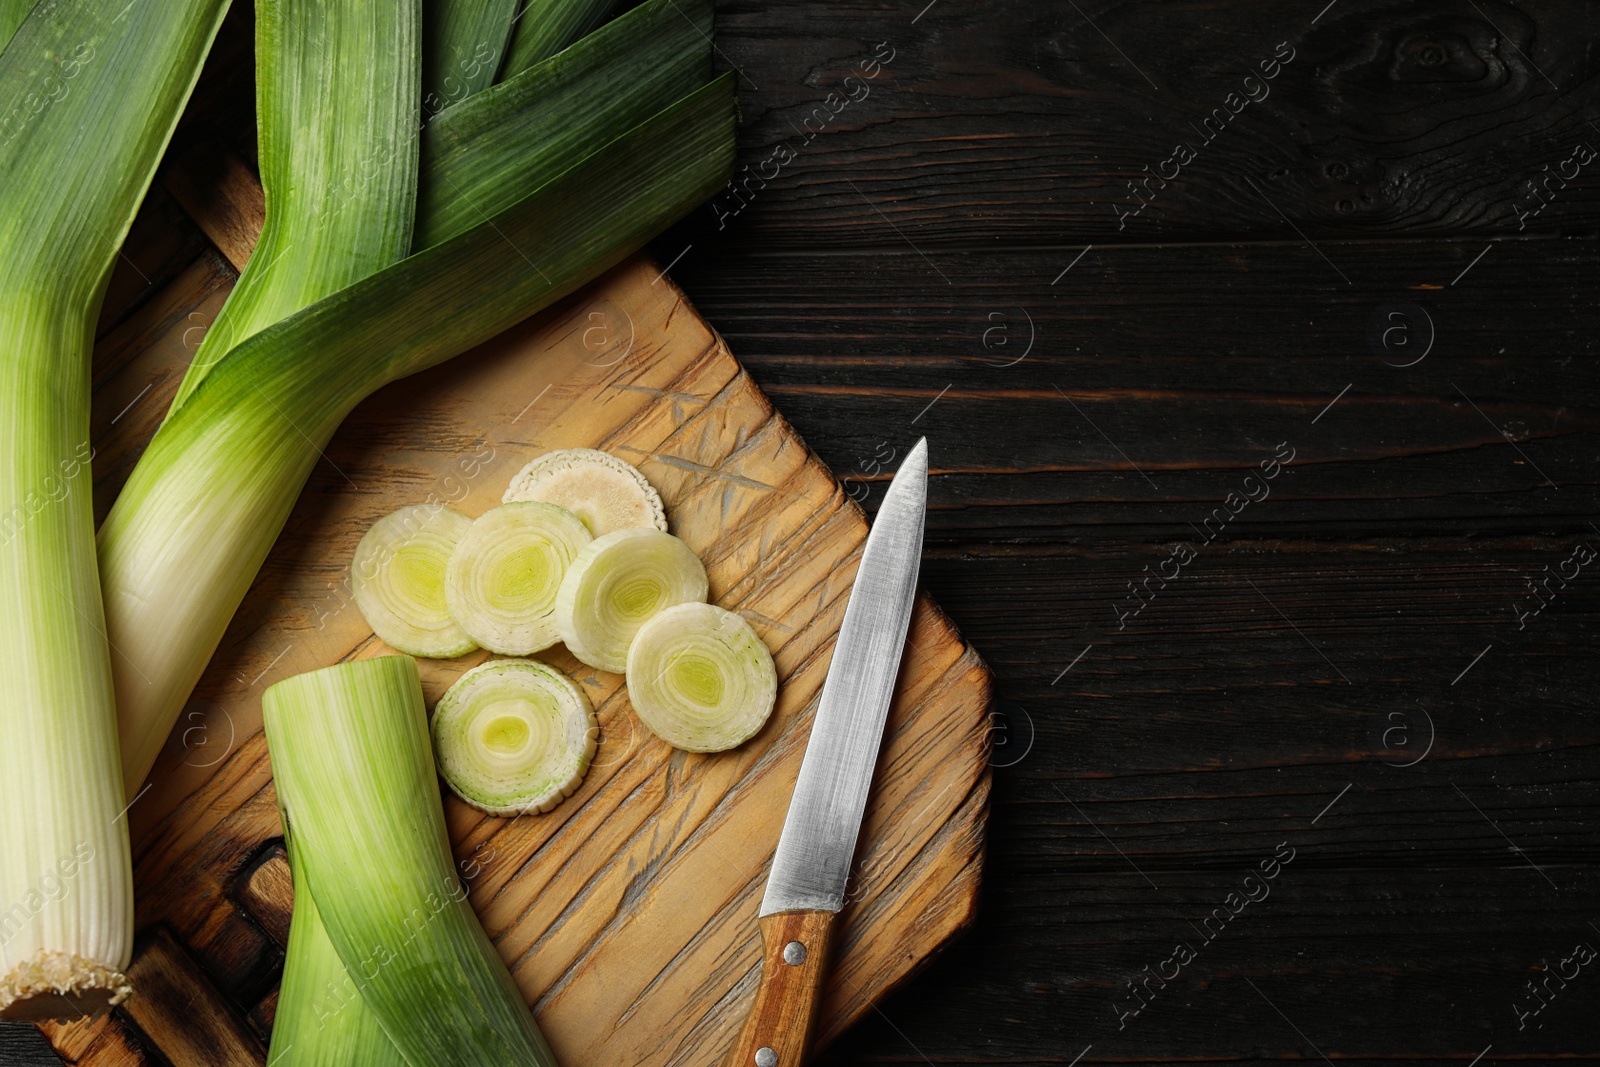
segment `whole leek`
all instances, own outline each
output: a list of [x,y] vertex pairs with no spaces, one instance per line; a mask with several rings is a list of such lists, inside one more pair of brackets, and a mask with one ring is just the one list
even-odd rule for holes
[[0,1018],[76,1017],[126,996],[134,910],[108,647],[96,569],[89,462],[90,351],[93,327],[113,263],[221,20],[225,0],[174,0],[137,4],[88,1],[39,5],[17,25],[14,3],[0,17],[16,29],[0,56],[0,368],[0,674],[7,688],[0,712]]

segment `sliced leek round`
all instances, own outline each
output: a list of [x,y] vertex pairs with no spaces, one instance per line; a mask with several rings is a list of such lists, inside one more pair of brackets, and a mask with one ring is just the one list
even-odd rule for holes
[[597,538],[585,546],[565,575],[556,600],[556,621],[562,642],[582,662],[597,669],[619,673],[626,669],[628,649],[639,629],[662,609],[686,602],[704,602],[709,589],[705,568],[691,549],[677,537],[653,528],[621,529]]
[[535,459],[514,476],[502,499],[506,502],[534,500],[556,504],[576,513],[596,538],[620,529],[650,527],[663,531],[668,530],[664,507],[659,495],[637,468],[607,453],[592,449],[571,449],[547,453]]
[[515,502],[492,509],[476,519],[457,545],[446,567],[446,599],[450,612],[465,631],[484,648],[505,655],[525,655],[548,648],[560,639],[555,622],[555,600],[567,568],[592,538],[584,524],[569,510],[545,502]]
[[536,660],[495,660],[468,671],[440,698],[431,727],[439,770],[450,788],[470,805],[492,815],[508,816],[533,811],[548,811],[578,788],[597,748],[598,725],[592,706],[582,689],[556,669]]
[[374,523],[358,544],[351,568],[351,587],[359,610],[378,637],[397,650],[417,656],[443,658],[459,656],[479,646],[456,621],[447,605],[445,591],[446,566],[456,546],[472,525],[472,520],[455,510],[437,505],[419,505],[398,509]]
[[639,629],[630,647],[626,667],[627,688],[636,713],[652,732],[677,748],[697,752],[715,752],[733,748],[756,734],[771,714],[777,693],[777,677],[770,651],[746,621],[738,615],[707,603],[684,603],[659,612]]

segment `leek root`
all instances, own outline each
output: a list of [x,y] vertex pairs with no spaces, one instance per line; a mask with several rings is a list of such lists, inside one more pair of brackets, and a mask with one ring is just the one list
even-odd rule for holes
[[503,497],[504,502],[535,500],[556,504],[576,514],[596,538],[623,528],[650,527],[664,531],[668,528],[663,503],[658,493],[635,467],[605,452],[592,449],[571,449],[547,453],[530,462],[513,478]]

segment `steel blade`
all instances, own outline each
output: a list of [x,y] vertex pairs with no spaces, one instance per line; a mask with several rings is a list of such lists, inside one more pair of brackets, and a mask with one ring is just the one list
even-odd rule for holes
[[791,910],[838,911],[842,906],[846,884],[912,612],[921,552],[926,504],[927,451],[925,438],[912,447],[893,480],[866,540],[760,908],[760,916]]

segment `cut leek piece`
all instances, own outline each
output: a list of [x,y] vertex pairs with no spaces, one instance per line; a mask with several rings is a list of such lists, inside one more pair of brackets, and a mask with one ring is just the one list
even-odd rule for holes
[[733,79],[726,74],[611,141],[465,233],[412,256],[248,338],[213,367],[189,399],[169,416],[141,457],[100,532],[100,564],[109,639],[123,654],[113,661],[125,778],[134,790],[144,778],[335,429],[355,404],[381,386],[465,352],[594,279],[724,185],[732,165],[736,114]]
[[326,932],[305,876],[305,865],[298,853],[297,839],[290,835],[286,840],[293,883],[293,910],[266,1067],[393,1067],[404,1062],[379,1021],[366,1004]]
[[556,504],[576,514],[596,538],[624,528],[650,527],[664,532],[668,526],[661,497],[638,469],[613,455],[593,449],[571,449],[549,452],[535,459],[514,476],[503,497],[504,502],[538,500]]
[[577,789],[587,771],[597,746],[598,724],[591,704],[583,689],[551,666],[535,660],[492,660],[464,674],[441,698],[434,713],[431,729],[440,773],[450,788],[468,804],[491,815],[504,816],[549,811]]
[[556,602],[556,621],[562,642],[582,662],[597,669],[618,673],[625,671],[629,647],[640,628],[661,610],[687,602],[705,602],[709,585],[703,564],[682,540],[652,527],[615,530],[586,545],[565,574]]
[[[263,720],[278,801],[297,881],[315,901],[315,912],[357,993],[406,1063],[445,1067],[553,1066],[555,1061],[507,968],[476,919],[451,854],[417,666],[411,657],[389,656],[346,663],[279,681],[263,695]],[[276,1049],[275,1064],[299,1063],[299,1048]],[[338,1040],[338,1020],[329,1020],[327,1040]],[[301,984],[297,996],[316,996]],[[307,1062],[345,1062],[308,1056]]]
[[758,635],[741,616],[710,604],[684,603],[658,613],[638,631],[630,647],[626,667],[627,690],[637,715],[653,733],[675,747],[694,752],[715,752],[733,748],[758,733],[774,708],[778,681],[771,654]]
[[0,676],[6,684],[0,707],[0,1019],[80,1018],[125,998],[135,914],[123,778],[119,765],[112,671],[95,560],[90,404],[91,352],[95,324],[113,266],[227,7],[225,0],[163,0],[159,3],[7,3],[0,14],[0,31],[11,38],[0,54],[0,421]]
[[472,525],[471,518],[442,505],[418,505],[399,509],[374,523],[359,543],[351,566],[351,585],[356,604],[377,636],[395,649],[418,656],[442,658],[458,657],[479,647],[451,615],[445,596],[445,569],[453,551]]
[[481,515],[459,541],[446,567],[445,595],[450,612],[465,632],[485,648],[504,655],[525,655],[548,648],[560,639],[555,620],[555,602],[565,573],[582,548],[592,540],[587,528],[573,513],[553,504],[529,501],[504,504]]

